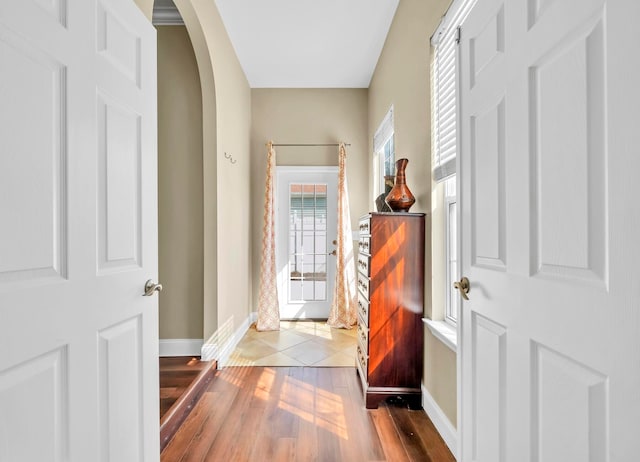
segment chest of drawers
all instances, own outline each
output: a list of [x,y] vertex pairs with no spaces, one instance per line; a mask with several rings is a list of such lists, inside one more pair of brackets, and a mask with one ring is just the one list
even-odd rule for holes
[[404,397],[412,408],[421,408],[421,381],[423,369],[423,327],[422,323],[424,300],[424,214],[406,213],[370,213],[360,219],[357,269],[358,303],[358,322],[357,371],[360,376],[367,408],[376,408],[381,400],[391,397]]

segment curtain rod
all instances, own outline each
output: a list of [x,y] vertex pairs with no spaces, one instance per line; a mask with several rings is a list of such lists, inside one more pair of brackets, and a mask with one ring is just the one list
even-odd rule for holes
[[[275,143],[271,146],[277,147],[281,146],[296,147],[309,147],[324,146],[328,146],[337,147],[341,144],[340,143],[318,144],[275,144]],[[345,143],[345,146],[351,146],[351,144],[349,143]]]

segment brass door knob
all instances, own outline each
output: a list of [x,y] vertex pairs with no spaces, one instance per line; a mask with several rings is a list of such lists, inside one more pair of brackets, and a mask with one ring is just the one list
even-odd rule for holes
[[468,300],[469,300],[468,296],[466,295],[469,293],[470,289],[470,283],[467,277],[462,277],[460,281],[454,282],[453,287],[459,290],[461,295],[463,299]]

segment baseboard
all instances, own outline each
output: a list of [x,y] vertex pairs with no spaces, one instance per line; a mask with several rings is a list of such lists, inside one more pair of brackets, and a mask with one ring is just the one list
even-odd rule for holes
[[428,391],[424,385],[422,385],[422,394],[423,408],[431,420],[447,446],[453,455],[457,460],[457,431],[456,429]]
[[241,324],[235,331],[232,331],[233,319],[230,319],[222,326],[202,345],[201,354],[202,360],[209,361],[216,360],[219,368],[225,366],[231,354],[248,330],[250,326],[257,318],[257,313],[252,312]]
[[203,343],[203,339],[159,339],[159,357],[182,356],[200,356]]

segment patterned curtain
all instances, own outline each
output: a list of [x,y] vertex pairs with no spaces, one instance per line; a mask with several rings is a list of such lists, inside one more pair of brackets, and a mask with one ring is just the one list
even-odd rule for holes
[[330,327],[351,329],[356,323],[357,317],[357,300],[355,268],[348,191],[346,175],[346,152],[344,142],[339,147],[338,209],[337,244],[336,255],[337,265],[333,299],[327,323]]
[[277,289],[276,256],[275,243],[275,208],[274,185],[274,177],[276,162],[276,155],[271,140],[268,144],[266,181],[264,210],[260,284],[258,306],[258,316],[256,327],[257,331],[271,331],[280,329],[279,308]]

